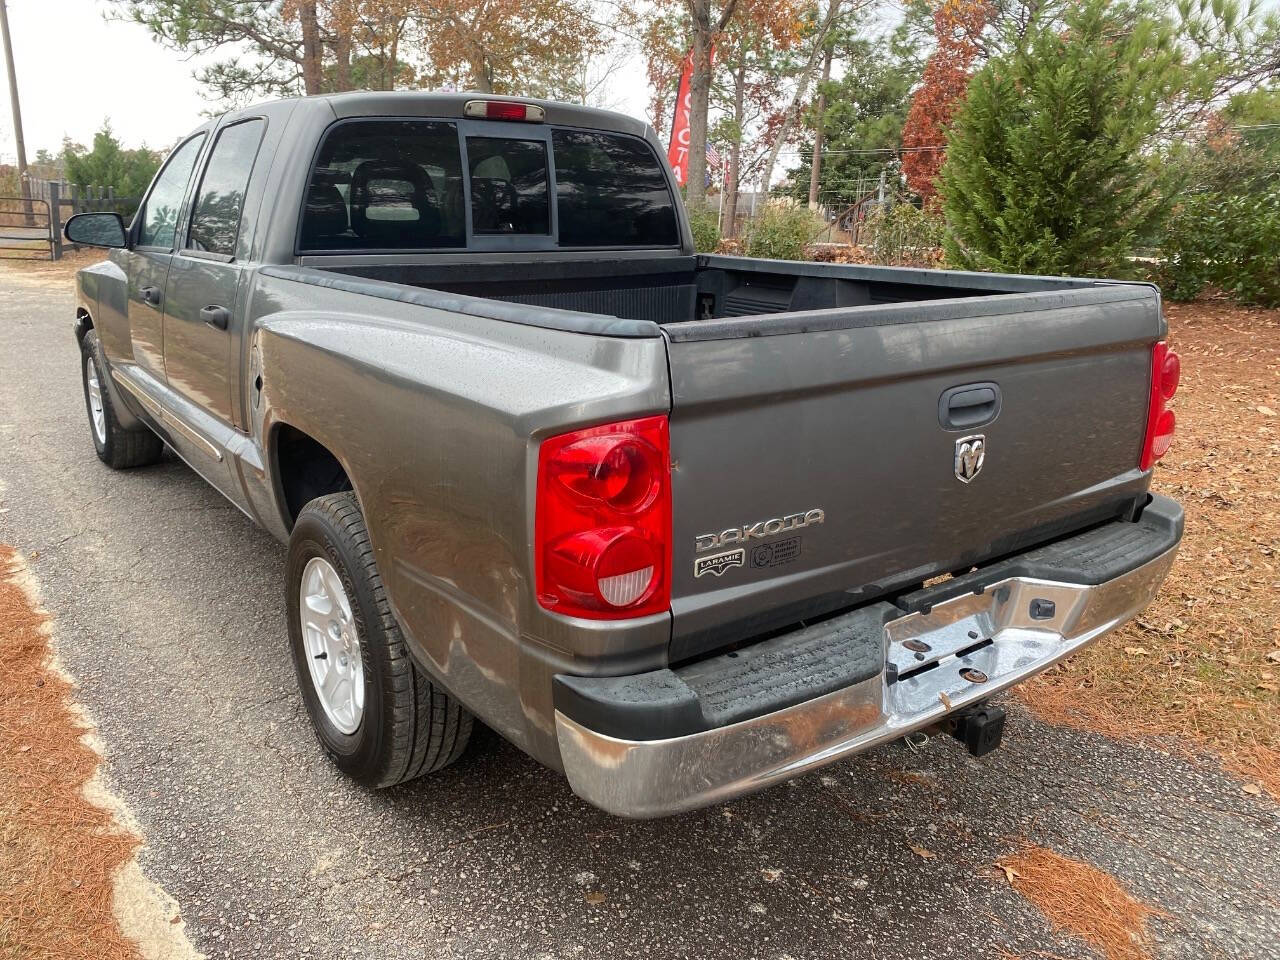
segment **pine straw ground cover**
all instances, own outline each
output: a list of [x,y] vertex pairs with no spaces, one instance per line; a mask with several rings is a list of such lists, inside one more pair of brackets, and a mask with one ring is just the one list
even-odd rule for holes
[[13,550],[0,544],[0,957],[4,960],[55,958],[92,958],[96,960],[132,960],[140,955],[135,945],[120,932],[113,910],[113,875],[132,855],[139,840],[119,827],[110,811],[90,802],[83,791],[100,763],[97,754],[80,739],[89,730],[70,708],[71,685],[51,666],[46,615],[35,609],[16,578],[21,571]]
[[1167,307],[1171,344],[1182,356],[1182,382],[1173,404],[1179,422],[1173,448],[1157,468],[1153,488],[1179,500],[1186,510],[1186,530],[1179,557],[1157,600],[1138,620],[1107,636],[1065,664],[1018,688],[1021,699],[1046,720],[1124,738],[1152,738],[1152,742],[1213,751],[1228,771],[1245,779],[1248,793],[1266,791],[1280,800],[1280,379],[1280,310],[1257,310],[1213,301]]
[[[1108,960],[1149,960],[1151,939],[1146,926],[1146,919],[1157,912],[1134,898],[1110,875],[1089,864],[1066,857],[1042,847],[1025,845],[997,863],[1015,890],[1035,906],[1054,926],[1086,942]],[[1012,955],[1004,954],[1006,960],[1015,960]]]

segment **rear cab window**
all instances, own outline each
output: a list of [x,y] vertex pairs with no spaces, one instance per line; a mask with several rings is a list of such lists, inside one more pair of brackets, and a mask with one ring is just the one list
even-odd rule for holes
[[479,249],[541,250],[571,248],[676,247],[681,243],[674,200],[660,159],[646,140],[624,134],[530,125],[525,136],[503,123],[490,135],[483,122],[405,119],[363,119],[337,122],[324,136],[309,178],[299,231],[298,253],[445,251],[474,246]]
[[600,247],[615,246],[666,246],[678,241],[677,218],[666,179],[648,143],[638,139],[603,132],[556,130],[552,134],[556,167],[556,187],[559,222],[559,241],[562,246]]
[[477,234],[551,234],[551,228],[546,143],[541,141],[491,137],[467,137],[467,144],[473,232]]
[[430,121],[362,120],[341,123],[330,129],[323,142],[307,188],[300,237],[300,249],[336,251],[445,249],[465,247],[466,239],[461,160],[456,123]]

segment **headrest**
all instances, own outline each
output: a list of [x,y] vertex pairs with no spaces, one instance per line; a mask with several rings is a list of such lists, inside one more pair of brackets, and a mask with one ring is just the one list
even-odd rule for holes
[[337,237],[347,232],[348,226],[348,213],[345,201],[339,189],[331,182],[313,181],[308,188],[303,221],[303,246],[307,248],[323,247],[323,238]]

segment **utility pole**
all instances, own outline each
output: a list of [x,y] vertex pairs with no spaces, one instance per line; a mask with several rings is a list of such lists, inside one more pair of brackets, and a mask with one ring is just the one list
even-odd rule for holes
[[28,226],[34,223],[30,201],[30,191],[17,81],[5,0],[0,0],[0,28],[6,60],[17,155],[19,181],[25,204],[25,220]]

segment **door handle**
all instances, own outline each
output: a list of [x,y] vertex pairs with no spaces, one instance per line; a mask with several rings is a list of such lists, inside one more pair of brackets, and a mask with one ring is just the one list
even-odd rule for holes
[[953,387],[943,393],[939,402],[939,415],[942,426],[948,429],[969,429],[987,424],[995,419],[1001,409],[1001,392],[998,384],[987,382]]
[[222,330],[227,330],[230,318],[230,312],[225,307],[217,305],[209,305],[200,309],[199,314],[202,321],[212,327]]
[[140,294],[143,301],[156,306],[160,305],[162,297],[161,290],[157,287],[151,286],[141,287]]

